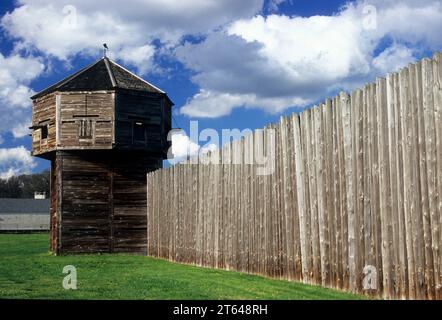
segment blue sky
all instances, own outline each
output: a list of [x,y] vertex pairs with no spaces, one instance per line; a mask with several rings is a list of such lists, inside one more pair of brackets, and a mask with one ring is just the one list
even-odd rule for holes
[[[341,90],[351,90],[367,82],[441,49],[442,8],[441,1],[391,1],[369,0],[365,1],[249,0],[184,0],[180,1],[164,0],[91,1],[81,0],[21,0],[0,2],[0,119],[4,125],[0,129],[0,178],[16,174],[40,171],[49,167],[48,161],[29,157],[31,138],[27,135],[31,112],[30,96],[101,57],[101,43],[106,42],[110,48],[109,55],[115,60],[167,92],[174,103],[174,127],[180,127],[188,133],[190,120],[199,120],[199,129],[258,128],[277,120],[281,115],[299,111],[335,94]],[[180,152],[193,143],[182,134],[175,142]]]

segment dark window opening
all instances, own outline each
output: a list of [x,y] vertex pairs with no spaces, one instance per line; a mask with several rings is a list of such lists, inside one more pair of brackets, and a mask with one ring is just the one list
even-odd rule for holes
[[92,122],[91,120],[83,119],[79,121],[79,138],[82,139],[91,139],[92,137]]
[[146,143],[146,126],[144,123],[138,122],[134,122],[133,125],[133,142],[136,143]]
[[41,139],[47,139],[48,135],[48,126],[42,126],[41,129]]
[[87,115],[73,115],[73,118],[95,118],[100,116],[98,115],[93,115],[95,114],[89,115],[85,114]]

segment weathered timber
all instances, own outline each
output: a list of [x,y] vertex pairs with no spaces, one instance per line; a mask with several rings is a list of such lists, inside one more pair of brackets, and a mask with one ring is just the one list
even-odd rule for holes
[[33,117],[32,121],[33,155],[51,160],[51,226],[50,249],[56,253],[120,252],[147,253],[146,173],[161,168],[171,145],[168,136],[171,126],[171,111],[172,103],[165,93],[107,58],[103,59],[35,95],[33,99]]
[[[185,162],[174,167],[148,173],[148,235],[148,254],[178,261],[312,283],[389,299],[441,299],[441,293],[441,175],[442,162],[441,135],[441,55],[436,53],[432,59],[425,59],[353,92],[349,96],[345,93],[301,113],[281,118],[279,123],[269,125],[240,140],[221,146],[223,164],[216,164],[217,152],[208,153],[198,160]],[[265,175],[257,174],[261,164],[256,161],[250,164],[251,157],[264,154],[274,149],[273,168]],[[176,221],[180,232],[170,232],[169,221]],[[171,197],[179,208],[164,205]],[[181,237],[195,240],[182,244]]]

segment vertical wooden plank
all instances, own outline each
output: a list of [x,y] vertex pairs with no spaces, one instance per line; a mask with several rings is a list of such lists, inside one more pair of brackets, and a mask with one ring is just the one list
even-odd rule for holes
[[327,107],[325,105],[321,105],[316,109],[314,114],[315,128],[315,141],[316,163],[317,189],[318,205],[318,218],[319,232],[321,276],[321,282],[323,286],[328,286],[330,282],[330,273],[329,250],[330,246],[329,235],[329,227],[328,216],[326,210],[326,196],[327,198],[326,187],[325,156],[325,149],[324,142],[327,140],[324,133],[325,127],[323,116],[324,109]]
[[254,230],[255,226],[255,218],[253,205],[254,197],[253,199],[254,194],[253,190],[254,188],[254,184],[252,172],[253,154],[253,136],[254,135],[250,134],[245,137],[244,159],[244,163],[246,171],[247,190],[246,205],[246,215],[245,222],[246,226],[247,242],[246,248],[247,256],[247,272],[252,273],[254,272],[255,260],[255,256],[254,238],[255,234]]
[[425,268],[426,298],[430,299],[434,299],[436,294],[434,272],[435,271],[433,255],[436,253],[433,249],[432,241],[434,233],[432,229],[432,218],[437,207],[436,198],[434,197],[435,191],[435,152],[433,135],[435,130],[432,118],[434,114],[433,91],[433,80],[432,61],[429,59],[423,59],[422,64],[422,102],[418,105],[419,132],[421,148],[420,165],[420,177],[421,185],[424,235],[425,261]]
[[[264,245],[266,249],[265,251],[264,266],[264,273],[267,275],[271,275],[271,261],[273,258],[273,252],[272,247],[273,243],[272,232],[272,219],[271,206],[272,200],[271,196],[272,190],[271,179],[271,175],[269,174],[263,176],[264,204],[263,202],[264,210],[264,222],[265,232]],[[271,126],[264,129],[263,136],[263,146],[264,154],[268,154],[268,151],[270,147],[270,142],[268,138],[269,133],[269,129],[272,130]]]
[[221,249],[220,240],[220,235],[222,228],[221,223],[222,201],[222,191],[221,168],[222,170],[221,163],[221,149],[219,148],[215,151],[214,160],[216,162],[212,163],[214,172],[215,188],[215,195],[214,193],[216,208],[216,215],[214,223],[214,236],[215,256],[215,260],[214,264],[215,268],[220,268]]
[[205,214],[207,218],[206,220],[207,236],[206,258],[207,260],[206,265],[213,267],[214,265],[214,224],[216,212],[215,201],[214,202],[215,188],[214,171],[213,169],[212,160],[214,152],[209,150],[206,155],[208,163],[206,166],[206,179],[208,182],[210,187],[206,189],[206,198],[209,201],[206,201]]
[[[259,264],[258,271],[261,275],[265,273],[265,261],[266,255],[265,238],[266,234],[265,215],[265,194],[266,190],[265,188],[264,181],[265,177],[262,175],[257,175],[258,185],[257,193],[258,205],[259,226],[258,249],[258,262]],[[256,159],[255,162],[259,158],[264,154],[264,130],[260,129],[255,132],[255,136],[254,140],[255,146],[255,153],[254,155]]]
[[[276,166],[274,171],[269,177],[269,194],[270,198],[269,209],[269,214],[268,220],[271,226],[270,231],[269,237],[271,242],[270,251],[271,253],[269,261],[269,272],[272,277],[277,277],[278,260],[279,256],[278,247],[278,231],[279,215],[277,203],[278,201],[277,196],[278,192],[278,188],[277,184],[278,180],[278,169]],[[276,129],[274,124],[270,124],[268,128],[272,129],[275,134],[275,140],[269,139],[268,142],[268,146],[275,149],[275,163],[277,167],[278,160],[276,142],[278,137],[278,133]]]
[[[186,224],[183,228],[183,232],[185,235],[185,241],[181,244],[184,246],[183,251],[183,255],[185,252],[185,259],[186,263],[194,263],[194,257],[195,253],[194,251],[195,245],[194,241],[195,229],[195,221],[194,217],[195,213],[194,207],[194,203],[196,196],[194,189],[193,183],[194,179],[194,169],[195,165],[189,164],[182,164],[186,169],[186,180],[189,185],[186,188],[186,193],[177,200],[184,205],[187,212],[186,217]],[[184,230],[187,225],[188,230]]]
[[[374,102],[375,100],[375,92],[373,84],[368,84],[364,90],[364,97],[365,119],[366,122],[365,129],[366,140],[363,144],[366,145],[366,152],[364,155],[364,191],[365,195],[364,208],[364,228],[365,236],[364,241],[365,249],[364,268],[376,268],[376,272],[378,272],[376,261],[376,238],[374,226],[374,211],[375,209],[373,201],[375,197],[373,178],[372,172],[373,170],[372,166],[374,155],[373,155],[375,147],[374,142],[374,132],[375,120],[374,116],[375,106]],[[372,291],[370,287],[365,288],[367,294],[375,294],[379,287],[377,282],[375,292]]]
[[189,178],[189,165],[182,165],[178,167],[174,166],[176,170],[171,171],[169,168],[169,175],[172,175],[170,189],[173,189],[171,208],[172,223],[173,247],[171,254],[175,261],[180,261],[188,263],[190,254],[186,249],[187,247],[188,238],[190,231],[188,217],[188,204],[190,201],[183,200],[189,198],[189,188],[182,187],[185,180],[187,182]]
[[[169,226],[168,219],[169,219],[168,214],[167,206],[168,198],[164,199],[162,196],[161,201],[166,203],[159,208],[159,217],[161,224],[158,225],[158,230],[160,246],[160,258],[167,259],[166,251],[167,249],[167,234]],[[167,190],[166,188],[168,183],[168,178],[167,171],[162,171],[162,190],[163,194],[166,194]]]
[[422,197],[420,176],[421,172],[419,157],[420,158],[423,145],[421,141],[422,137],[419,130],[419,106],[422,101],[422,82],[421,61],[415,64],[410,66],[410,87],[411,105],[411,130],[412,134],[411,145],[411,153],[407,156],[411,157],[411,182],[414,190],[412,194],[411,213],[413,221],[412,227],[413,229],[413,248],[415,257],[416,271],[416,290],[418,299],[424,299],[426,295],[426,288],[424,283],[425,279],[425,250],[422,250],[424,243],[423,216],[423,212],[427,210],[427,206],[426,201],[422,202]]
[[155,233],[155,215],[156,211],[155,204],[155,199],[157,191],[151,189],[154,184],[158,185],[157,181],[158,179],[158,173],[154,172],[156,173],[152,173],[151,178],[151,186],[150,190],[151,190],[150,194],[152,198],[151,201],[151,209],[149,221],[150,226],[148,235],[151,248],[150,255],[156,256],[157,250],[156,252]]
[[251,135],[251,147],[250,151],[251,165],[252,187],[252,195],[251,202],[253,214],[253,237],[252,241],[253,251],[253,273],[259,273],[259,269],[260,239],[260,225],[259,204],[260,206],[258,191],[259,193],[259,179],[257,175],[257,167],[258,165],[256,157],[256,129]]
[[373,140],[374,144],[372,173],[373,177],[374,213],[373,220],[375,240],[376,264],[376,268],[378,272],[378,294],[382,294],[384,291],[384,285],[383,262],[382,255],[383,251],[382,246],[382,212],[384,200],[381,203],[382,185],[382,181],[383,177],[381,171],[380,155],[383,151],[382,146],[380,143],[380,137],[382,137],[382,126],[380,120],[382,116],[380,110],[383,103],[384,90],[381,87],[382,79],[378,78],[376,82],[373,86],[374,93],[373,98],[374,96],[373,106],[374,110],[373,114],[374,118],[373,123]]
[[337,260],[338,258],[336,240],[337,236],[336,215],[336,201],[335,182],[336,184],[335,176],[336,172],[335,167],[336,166],[335,161],[336,150],[335,146],[336,134],[335,118],[336,114],[336,99],[329,99],[326,101],[327,109],[326,113],[327,127],[327,144],[328,148],[327,155],[328,172],[327,179],[329,180],[328,185],[329,190],[328,195],[329,193],[328,206],[330,239],[330,281],[332,287],[337,287]]
[[314,242],[314,237],[313,233],[315,224],[314,219],[315,213],[313,212],[316,208],[316,197],[314,197],[313,192],[316,189],[315,186],[314,176],[312,175],[313,157],[311,149],[312,141],[312,131],[313,123],[311,119],[311,109],[307,109],[302,113],[305,114],[305,132],[302,136],[304,139],[304,163],[306,175],[306,180],[304,180],[309,182],[305,186],[307,194],[306,198],[308,201],[308,205],[306,213],[306,226],[308,234],[307,238],[309,242],[308,260],[310,260],[309,279],[313,284],[317,280],[315,277],[315,273],[317,266],[317,261],[315,257],[316,249]]
[[339,96],[339,108],[337,116],[338,124],[337,122],[338,136],[338,149],[339,171],[340,196],[339,200],[340,204],[340,216],[341,244],[340,242],[341,250],[341,255],[340,259],[341,269],[341,288],[346,289],[348,288],[349,275],[348,236],[348,219],[347,196],[347,189],[346,180],[347,176],[346,171],[346,147],[345,143],[347,139],[344,135],[346,131],[344,127],[344,119],[349,101],[347,93],[341,92]]
[[206,251],[205,253],[206,261],[205,265],[209,266],[213,266],[213,220],[214,216],[213,211],[214,210],[213,193],[214,186],[213,185],[214,182],[213,177],[213,172],[211,162],[213,151],[208,151],[205,155],[207,160],[206,169],[205,179],[209,187],[204,189],[206,193],[205,200],[205,205],[204,212],[206,219],[206,239],[207,237],[206,246]]
[[235,241],[236,251],[235,249],[236,256],[235,260],[236,266],[236,270],[242,270],[243,266],[243,241],[242,237],[243,227],[243,223],[241,214],[243,205],[242,200],[242,178],[242,145],[241,140],[237,140],[234,142],[235,150],[234,154],[236,159],[234,166],[235,174],[235,202],[236,206],[235,211],[235,220],[236,237]]
[[315,116],[320,107],[316,106],[311,109],[310,118],[311,123],[310,134],[310,142],[308,146],[309,161],[308,166],[309,170],[310,190],[310,201],[311,223],[311,238],[312,244],[313,270],[313,279],[314,283],[321,283],[321,267],[319,230],[318,211],[318,200],[317,183],[316,166],[317,160],[315,144],[316,138],[316,128],[319,124],[315,122]]
[[[154,192],[151,192],[152,197],[151,202],[152,204],[150,216],[150,234],[148,234],[150,243],[152,248],[150,253],[152,256],[156,256],[157,252],[156,253],[155,233],[155,220],[156,210],[155,205],[156,191],[152,191]],[[152,184],[155,183],[158,185],[157,179],[157,172],[156,172],[152,174]]]
[[412,186],[411,159],[410,155],[412,151],[411,144],[412,135],[411,124],[411,114],[409,80],[410,76],[410,72],[409,68],[404,68],[400,73],[400,91],[401,107],[403,121],[402,132],[403,146],[402,150],[404,174],[404,213],[406,234],[407,256],[409,295],[410,300],[416,298],[415,263],[413,245],[412,215],[411,211],[412,203],[412,194],[413,190]]
[[[352,174],[350,178],[352,179],[353,199],[353,220],[352,222],[349,215],[348,225],[349,227],[349,239],[351,239],[350,233],[353,232],[354,240],[354,263],[353,278],[350,272],[350,287],[355,291],[361,292],[362,278],[362,266],[363,262],[361,259],[363,255],[363,235],[360,224],[361,220],[361,213],[363,213],[363,187],[362,164],[362,93],[360,90],[356,90],[351,93],[350,101],[351,143],[352,162],[351,160],[352,170]],[[351,256],[350,249],[348,254]]]
[[[179,174],[177,177],[173,176],[172,180],[174,192],[172,210],[173,210],[172,215],[174,223],[174,229],[176,238],[174,239],[175,251],[172,253],[177,261],[182,261],[186,263],[189,263],[191,255],[189,248],[189,240],[191,233],[191,222],[189,218],[189,207],[191,202],[190,200],[193,196],[191,193],[191,188],[187,187],[190,180],[191,166],[188,164],[182,164],[178,170]],[[182,182],[178,180],[182,180],[186,185],[184,186]],[[180,189],[175,191],[175,188]]]
[[219,221],[219,215],[220,205],[218,200],[219,196],[219,180],[217,172],[217,168],[218,166],[217,161],[219,153],[218,149],[209,151],[209,178],[211,181],[211,187],[208,191],[210,195],[210,202],[207,208],[210,219],[208,227],[210,231],[210,267],[217,268],[218,262],[219,249],[218,244],[219,229],[218,225]]
[[294,262],[295,252],[294,236],[293,231],[293,203],[291,178],[292,178],[290,162],[290,158],[289,125],[289,118],[283,117],[280,122],[281,142],[282,172],[281,176],[283,187],[283,200],[282,198],[284,217],[283,234],[285,234],[284,249],[286,256],[284,264],[286,270],[285,274],[288,279],[293,279],[294,277],[295,266]]
[[[165,222],[160,220],[160,217],[162,217],[161,213],[160,198],[160,194],[158,194],[158,195],[155,200],[156,200],[155,207],[155,214],[156,214],[155,218],[156,222],[155,229],[155,233],[156,253],[158,257],[161,257],[161,241],[160,234],[161,236],[160,229],[159,231],[161,225]],[[161,192],[162,192],[163,182],[163,171],[159,171],[159,184]]]
[[192,213],[193,211],[192,228],[193,232],[192,239],[193,248],[192,253],[192,263],[196,263],[197,259],[197,255],[198,237],[199,233],[198,226],[198,198],[199,200],[198,194],[199,190],[198,185],[198,165],[188,164],[190,167],[192,178],[192,193],[193,195],[191,200],[192,202]]
[[248,266],[247,268],[248,262],[248,228],[249,222],[247,211],[248,209],[247,204],[247,200],[249,196],[249,189],[250,183],[248,178],[247,169],[245,164],[246,150],[246,140],[244,136],[241,141],[241,181],[243,186],[241,209],[242,236],[242,252],[243,250],[242,257],[243,255],[242,262],[242,270],[247,273]]
[[355,269],[355,291],[362,292],[362,287],[364,260],[364,227],[363,223],[364,203],[364,160],[363,156],[364,152],[364,140],[363,131],[364,127],[363,114],[363,94],[362,90],[357,90],[352,94],[351,101],[351,114],[353,138],[352,146],[353,152],[353,169],[354,171],[353,176],[354,198],[355,222],[356,258]]
[[351,106],[351,101],[347,95],[341,94],[342,111],[343,131],[344,164],[345,168],[346,205],[347,224],[348,232],[347,230],[348,238],[343,241],[348,241],[348,277],[349,287],[352,292],[356,292],[356,282],[357,246],[356,235],[357,231],[355,230],[357,225],[356,223],[354,197],[354,186],[353,175],[355,174],[353,160],[354,162],[352,143],[352,130],[351,125],[352,121]]
[[[196,248],[196,259],[195,263],[198,265],[202,265],[202,257],[204,229],[203,226],[203,213],[202,208],[204,204],[203,192],[205,187],[204,185],[203,172],[203,168],[202,163],[195,167],[197,168],[197,186],[198,190],[197,193],[198,197],[197,206],[197,226],[196,239],[197,243]],[[197,158],[200,160],[202,158]]]
[[[405,111],[402,105],[402,101],[401,97],[402,93],[401,86],[402,78],[398,72],[394,77],[395,81],[394,87],[395,95],[395,110],[396,118],[395,116],[396,123],[395,134],[397,138],[396,163],[397,171],[397,192],[398,214],[398,231],[399,253],[399,260],[401,279],[402,279],[401,286],[401,298],[409,298],[409,286],[408,282],[409,278],[408,271],[407,241],[406,222],[404,204],[405,189],[404,184],[404,155],[403,151],[405,146],[403,133],[403,129],[405,121]],[[402,70],[401,73],[406,74]]]
[[217,268],[225,269],[224,263],[225,249],[225,233],[224,220],[225,212],[224,187],[225,183],[224,170],[224,150],[222,146],[219,146],[218,161],[219,161],[217,170],[218,172],[218,201],[219,205],[218,216],[219,214],[218,221],[218,227],[217,225],[218,231],[218,261]]
[[[310,229],[310,199],[309,186],[310,182],[309,178],[307,150],[309,142],[310,123],[309,110],[306,110],[301,113],[300,130],[300,134],[296,133],[295,140],[296,142],[299,138],[299,142],[296,155],[298,164],[297,165],[297,180],[304,182],[298,188],[298,198],[300,202],[299,211],[300,209],[300,226],[301,244],[302,260],[303,282],[308,283],[312,283],[312,278],[310,273],[312,269],[311,242]],[[295,125],[295,133],[296,131],[296,123]],[[302,191],[302,198],[300,194]]]
[[273,256],[274,254],[273,263],[273,276],[280,278],[281,276],[281,262],[282,258],[281,237],[281,219],[282,213],[280,207],[280,198],[281,194],[280,183],[281,179],[280,178],[281,158],[280,151],[280,131],[276,124],[272,126],[276,133],[275,138],[275,168],[274,172],[272,176],[272,210],[274,217],[273,221],[274,223],[274,238]]
[[371,255],[373,256],[373,260],[377,273],[377,293],[382,292],[383,288],[382,270],[381,229],[379,192],[380,194],[379,173],[379,149],[378,128],[377,121],[378,117],[377,112],[377,88],[376,84],[370,84],[370,99],[369,103],[370,121],[370,152],[371,174],[371,189],[370,193],[371,205],[371,230],[373,237]]
[[387,82],[385,78],[377,78],[377,116],[379,156],[379,185],[380,191],[379,195],[380,211],[381,233],[382,245],[381,247],[382,261],[383,295],[385,298],[393,296],[392,265],[392,234],[393,236],[391,213],[392,215],[391,199],[389,161],[388,142],[388,116],[393,106],[388,105],[387,88]]
[[152,184],[154,179],[154,173],[148,173],[147,176],[147,209],[147,240],[148,246],[147,255],[153,256],[154,255],[153,251],[154,251],[153,247],[152,238],[152,232],[153,214],[152,216],[153,210],[153,199],[155,192],[152,188]]
[[301,128],[303,125],[303,113],[300,117],[294,114],[291,118],[291,121],[293,129],[294,159],[296,178],[296,190],[297,200],[298,224],[297,228],[299,231],[301,267],[301,279],[306,282],[308,281],[308,277],[309,263],[307,257],[307,244],[306,221],[306,211],[307,209],[305,199],[304,164],[302,150]]
[[341,228],[341,199],[340,166],[340,132],[340,122],[339,122],[341,110],[339,95],[333,99],[334,108],[332,109],[333,127],[333,169],[334,193],[334,217],[335,241],[333,246],[335,250],[334,254],[335,258],[334,266],[335,272],[335,278],[334,282],[337,289],[342,287],[342,277],[343,273],[341,260],[342,258],[342,240],[343,238]]
[[[367,84],[362,91],[362,100],[361,104],[362,112],[362,144],[364,149],[362,162],[363,172],[362,171],[363,181],[363,197],[361,206],[361,235],[363,238],[363,249],[361,253],[362,257],[362,269],[360,274],[361,280],[361,286],[364,275],[364,269],[368,264],[369,257],[370,239],[369,226],[370,206],[369,189],[370,191],[369,156],[369,146],[368,123],[368,101],[369,89]],[[363,292],[365,293],[366,288],[362,287]]]
[[435,237],[439,239],[433,239],[433,245],[436,244],[434,249],[437,253],[438,258],[437,263],[437,269],[438,271],[436,285],[436,291],[437,299],[442,299],[442,254],[441,250],[442,246],[442,187],[442,126],[440,125],[442,122],[442,53],[435,53],[433,59],[433,87],[434,109],[434,121],[436,125],[435,131],[436,165],[435,171],[436,181],[436,197],[438,205],[433,216],[435,223],[433,227]]
[[224,183],[223,187],[224,207],[225,205],[223,221],[224,220],[223,228],[224,226],[224,245],[225,249],[224,254],[224,266],[228,271],[230,268],[230,243],[231,239],[230,216],[230,180],[230,166],[231,160],[230,147],[230,143],[226,143],[223,147],[223,175]]
[[397,96],[395,91],[396,85],[397,74],[388,74],[386,81],[387,111],[388,153],[390,157],[389,165],[390,181],[390,189],[389,187],[391,206],[391,222],[392,226],[391,243],[389,243],[389,249],[391,253],[392,264],[390,267],[393,295],[390,297],[397,299],[402,297],[401,293],[403,285],[404,279],[401,272],[402,267],[399,256],[401,244],[399,238],[399,221],[400,221],[398,205],[398,193],[397,178],[398,174],[397,169],[397,159],[398,145],[396,133],[396,128],[398,125],[398,121],[396,113]]
[[333,136],[334,132],[333,128],[332,109],[332,99],[327,99],[323,108],[324,132],[323,130],[324,150],[325,153],[324,158],[325,184],[325,213],[327,216],[327,223],[328,257],[328,273],[326,283],[327,286],[334,287],[334,279],[336,271],[335,268],[335,254],[333,249],[335,241],[334,216],[333,185]]
[[293,279],[299,281],[302,279],[302,269],[301,246],[299,223],[299,202],[303,200],[298,199],[298,186],[303,187],[298,180],[297,163],[297,151],[296,149],[301,147],[295,139],[295,134],[299,134],[299,117],[295,112],[287,119],[287,124],[289,128],[288,137],[289,148],[287,154],[289,161],[290,172],[289,183],[291,190],[291,211],[292,219],[290,223],[292,224],[292,234],[291,238],[293,242]]

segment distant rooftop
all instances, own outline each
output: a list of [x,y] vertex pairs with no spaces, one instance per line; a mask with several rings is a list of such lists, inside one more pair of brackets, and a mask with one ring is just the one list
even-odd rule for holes
[[29,199],[7,198],[0,198],[0,214],[17,214],[24,213],[22,214],[31,213],[36,214],[40,213],[41,214],[45,214],[45,213],[49,214],[50,206],[50,199]]
[[34,99],[56,91],[87,91],[110,90],[118,88],[125,89],[144,91],[159,93],[165,93],[165,92],[138,76],[106,57],[103,58],[60,81],[36,94],[30,99]]

